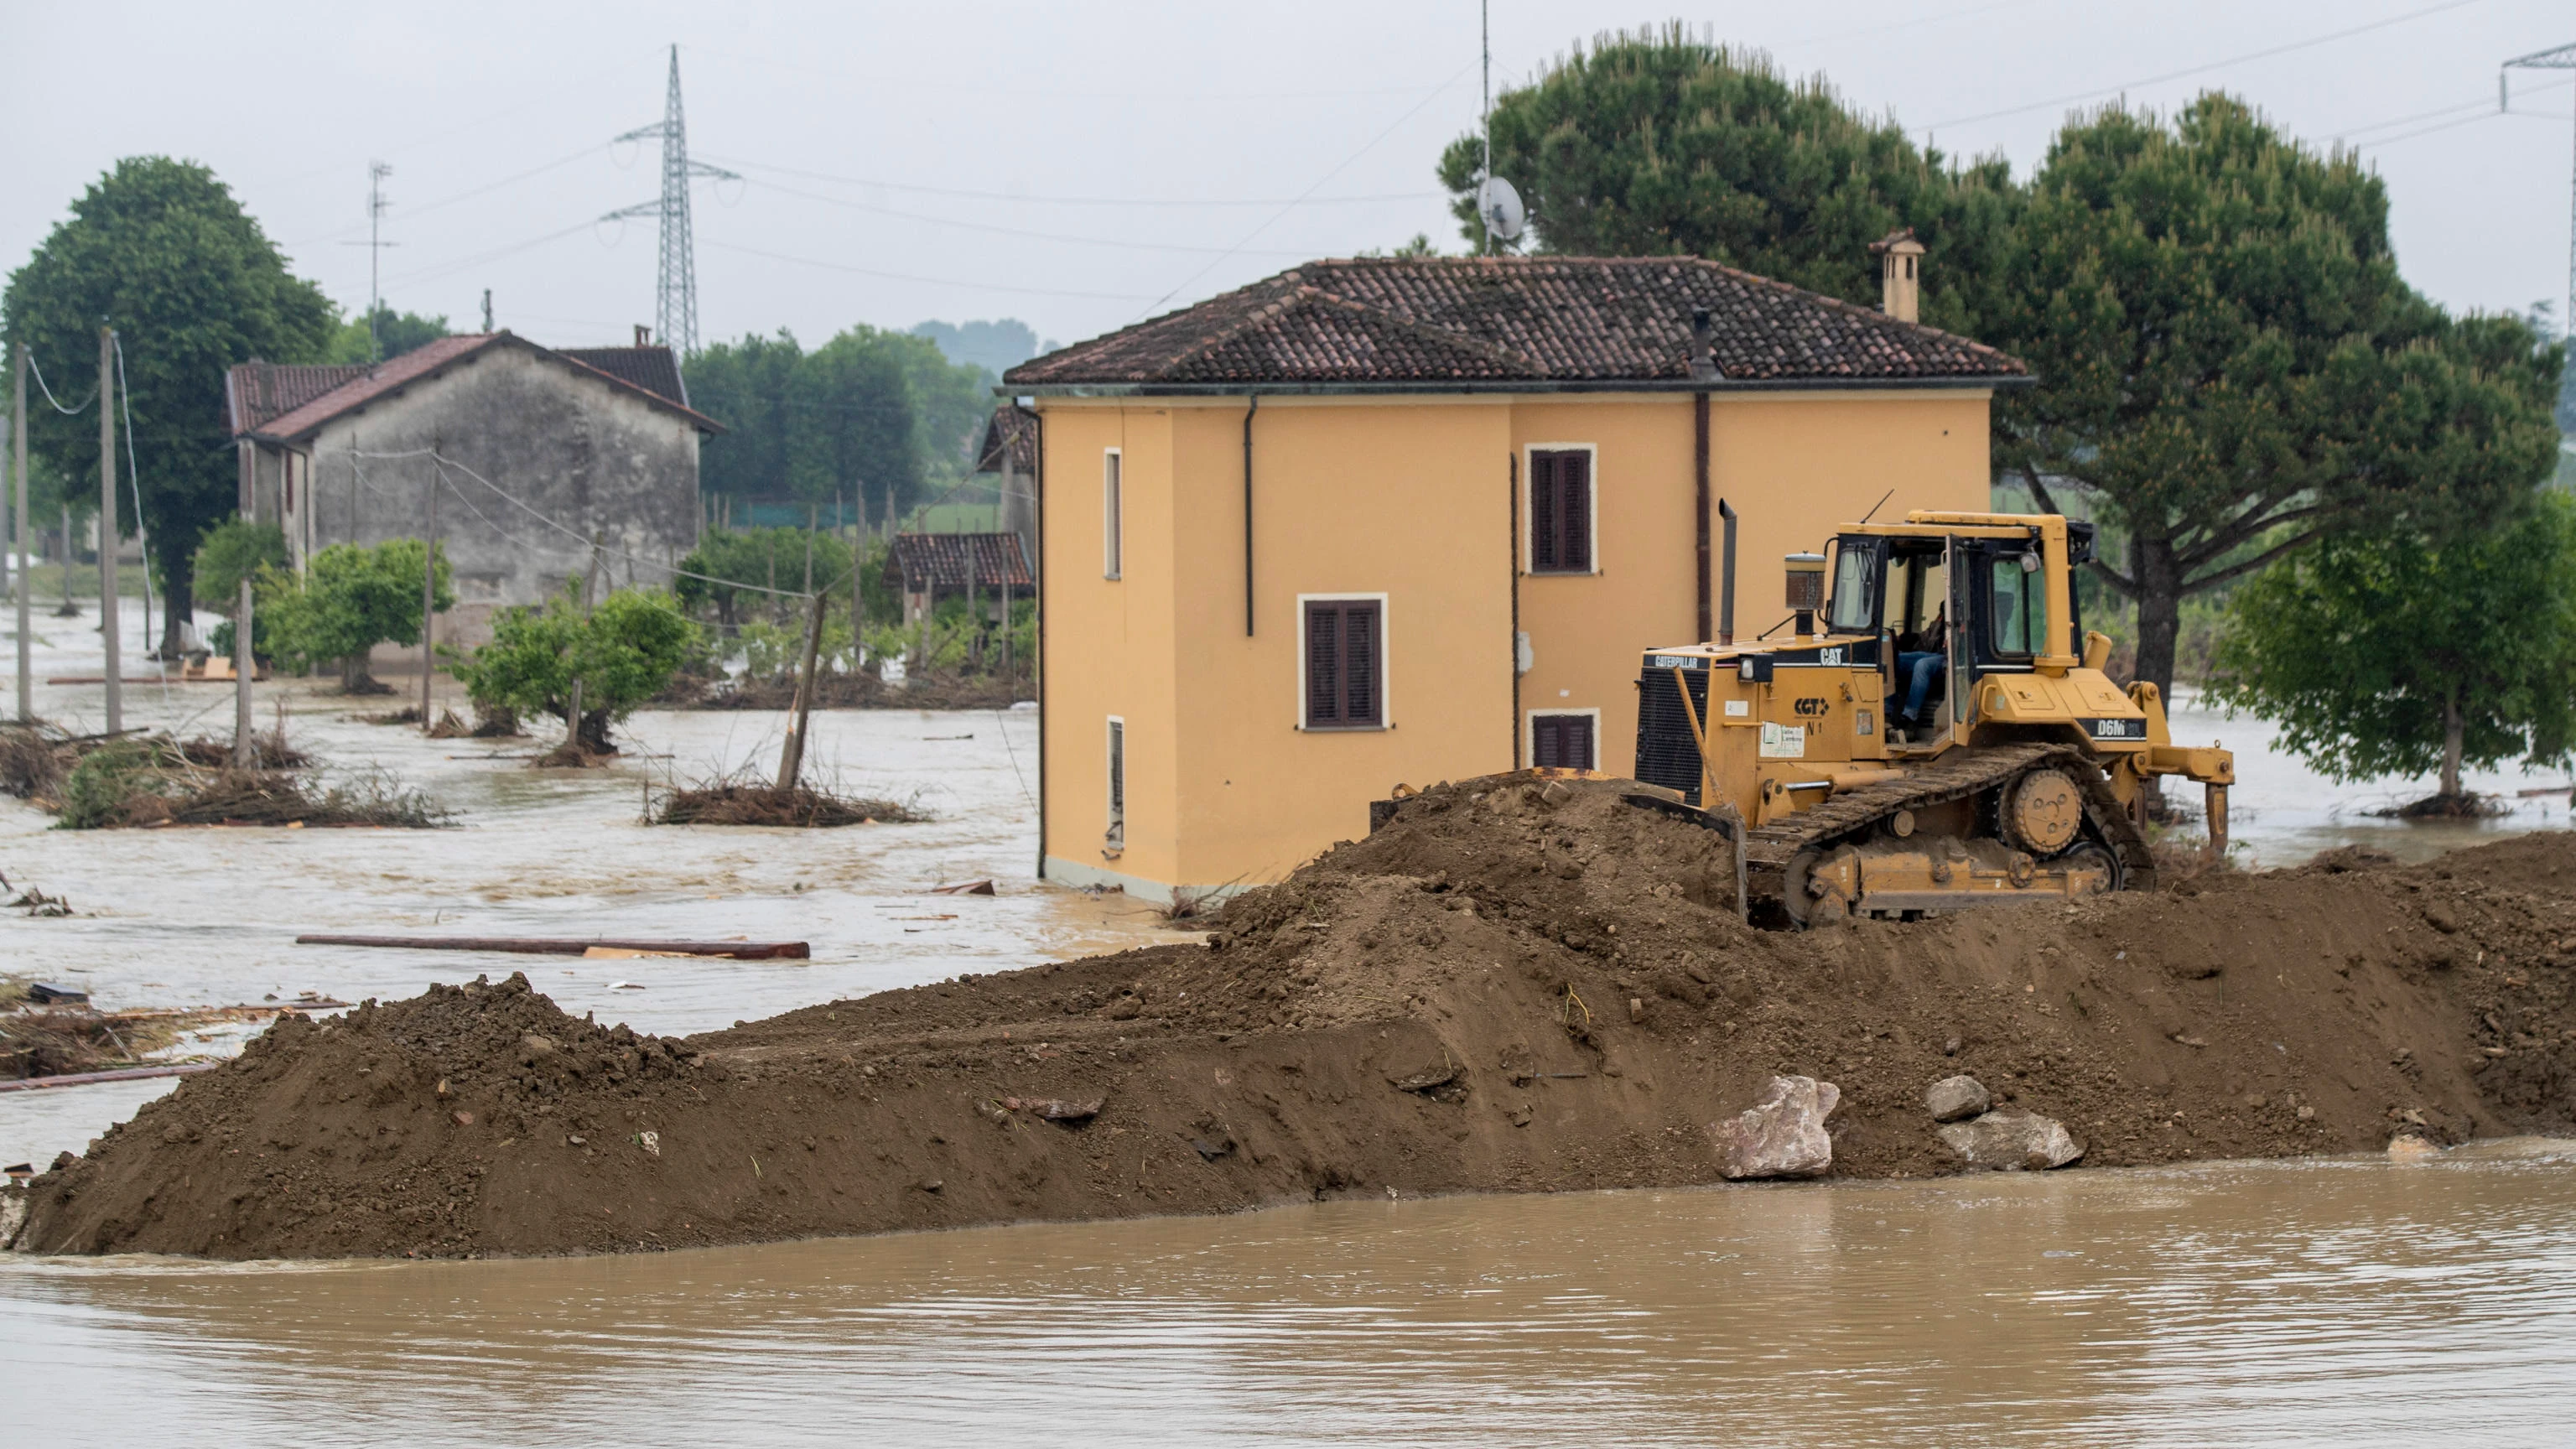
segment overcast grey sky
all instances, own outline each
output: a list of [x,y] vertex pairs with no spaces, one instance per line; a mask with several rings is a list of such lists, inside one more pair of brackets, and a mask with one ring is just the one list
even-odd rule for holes
[[[150,4],[6,5],[0,265],[18,266],[84,186],[121,155],[164,151],[211,164],[306,274],[354,311],[367,293],[366,166],[391,162],[383,289],[390,304],[473,325],[488,286],[499,324],[559,345],[618,341],[653,315],[656,242],[652,222],[595,223],[601,213],[657,194],[657,151],[609,138],[662,115],[668,45],[679,44],[693,153],[747,177],[696,189],[702,337],[790,327],[810,345],[847,324],[1014,316],[1069,342],[1316,257],[1398,244],[1419,230],[1459,246],[1432,173],[1439,150],[1478,119],[1475,0],[1302,0],[1298,3],[726,4]],[[2114,94],[2166,106],[2213,85],[2238,91],[2301,137],[2354,140],[2389,183],[2400,263],[2411,282],[2452,307],[2519,308],[2567,291],[2572,73],[2518,76],[2516,115],[2494,115],[2498,61],[2576,40],[2576,10],[2561,0],[2209,0],[2117,5],[2048,0],[1858,0],[1845,4],[1606,5],[1589,0],[1494,0],[1494,75],[1498,90],[1598,31],[1676,17],[1754,46],[1958,152],[2001,152],[2026,174],[2070,104]]]

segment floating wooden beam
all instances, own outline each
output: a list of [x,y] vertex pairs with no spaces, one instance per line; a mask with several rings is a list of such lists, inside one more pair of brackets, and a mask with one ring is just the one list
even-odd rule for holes
[[296,944],[333,945],[378,948],[582,956],[596,947],[663,955],[762,959],[810,959],[808,942],[702,941],[665,941],[593,938],[418,937],[360,935],[310,934],[296,936]]

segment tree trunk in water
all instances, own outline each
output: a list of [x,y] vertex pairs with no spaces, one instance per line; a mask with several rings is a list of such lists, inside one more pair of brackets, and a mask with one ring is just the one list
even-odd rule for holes
[[2461,772],[2464,747],[2464,721],[2457,690],[2455,689],[2445,698],[2444,711],[2445,738],[2440,781],[2440,795],[2447,800],[2456,800],[2462,797]]
[[2154,684],[2160,695],[2170,701],[2176,658],[2182,581],[2169,538],[2140,538],[2132,541],[2132,577],[2137,587],[2137,640],[2134,679]]
[[156,658],[173,661],[183,658],[183,631],[193,615],[193,557],[185,553],[166,550],[162,560],[165,589],[163,634]]
[[578,737],[584,750],[591,754],[602,755],[615,752],[609,737],[609,710],[604,709],[584,710],[579,718]]

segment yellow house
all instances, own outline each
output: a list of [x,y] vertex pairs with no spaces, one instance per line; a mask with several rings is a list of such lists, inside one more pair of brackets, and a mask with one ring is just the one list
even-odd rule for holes
[[2012,357],[1911,321],[1918,249],[1901,237],[1885,250],[1888,306],[1875,312],[1695,259],[1368,259],[1319,262],[1011,369],[1003,386],[1039,415],[1043,875],[1070,885],[1116,885],[1153,900],[1270,881],[1367,826],[1367,805],[1393,788],[1543,764],[1632,771],[1640,651],[1775,625],[1784,557],[1873,510],[1984,509],[1989,490],[1988,407],[1994,390],[2031,380]]

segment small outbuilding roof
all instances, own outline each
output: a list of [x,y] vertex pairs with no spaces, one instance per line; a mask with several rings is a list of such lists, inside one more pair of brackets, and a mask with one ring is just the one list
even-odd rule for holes
[[900,588],[915,592],[968,588],[970,580],[976,588],[1033,590],[1035,582],[1017,533],[965,533],[897,534],[890,547],[884,577]]
[[[234,366],[227,375],[227,423],[234,436],[254,435],[272,439],[294,439],[345,413],[405,389],[492,347],[516,346],[603,381],[658,408],[684,416],[703,432],[720,433],[724,427],[688,406],[679,396],[677,365],[665,347],[552,350],[505,332],[444,336],[379,364],[339,366],[282,366],[256,361]],[[633,355],[662,353],[660,365]],[[669,392],[647,383],[668,382]],[[605,366],[587,359],[604,355]]]
[[1014,472],[1033,475],[1036,468],[1038,441],[1036,418],[1012,404],[1006,403],[994,409],[987,421],[978,449],[975,473],[1003,472],[1006,461]]
[[[1991,346],[1697,258],[1496,257],[1327,260],[1310,263],[1192,306],[1020,364],[1004,374],[1005,387],[1028,392],[1228,392],[1263,387],[1398,391],[1538,390],[1569,387],[1996,385],[2028,381],[2025,365]],[[1694,373],[1694,353],[1703,350],[1715,373]],[[1695,341],[1695,316],[1706,313],[1705,342]]]

